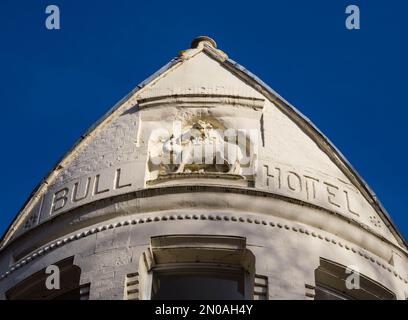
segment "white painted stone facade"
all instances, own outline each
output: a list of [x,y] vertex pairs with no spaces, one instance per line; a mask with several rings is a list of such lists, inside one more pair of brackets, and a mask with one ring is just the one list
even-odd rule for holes
[[[245,239],[246,247],[255,257],[254,275],[267,279],[266,298],[271,299],[313,299],[316,272],[322,258],[342,265],[358,267],[360,273],[390,290],[398,300],[408,297],[408,257],[406,244],[373,194],[341,155],[318,130],[282,98],[220,51],[210,41],[201,41],[194,48],[182,52],[180,56],[126,97],[71,150],[38,188],[3,238],[0,253],[0,294],[4,294],[16,284],[49,265],[73,255],[75,265],[81,269],[81,284],[90,283],[89,299],[126,299],[126,280],[129,274],[139,273],[140,283],[138,298],[147,298],[149,262],[143,277],[141,259],[150,246],[152,237],[170,235],[194,235],[233,236]],[[173,130],[173,123],[179,121],[185,131],[200,122],[218,129],[256,130],[257,137],[244,136],[256,153],[246,167],[240,166],[233,172],[222,172],[210,165],[178,172],[170,167],[152,165],[154,150],[162,150],[163,141],[150,138],[155,129]]]

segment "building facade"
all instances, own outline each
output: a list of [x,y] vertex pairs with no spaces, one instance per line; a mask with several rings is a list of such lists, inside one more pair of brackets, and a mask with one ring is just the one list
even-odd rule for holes
[[[406,299],[408,295],[408,257],[407,244],[372,191],[342,155],[312,123],[269,87],[217,48],[215,41],[207,37],[199,37],[192,42],[192,46],[135,88],[87,132],[37,187],[2,239],[0,250],[0,299],[7,299],[215,299]],[[60,289],[49,289],[46,283],[51,274],[49,266],[59,269]]]

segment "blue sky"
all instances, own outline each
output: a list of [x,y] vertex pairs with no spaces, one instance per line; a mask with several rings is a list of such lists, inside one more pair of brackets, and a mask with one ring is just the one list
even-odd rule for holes
[[[283,1],[165,1],[63,1],[1,0],[0,7],[0,84],[2,150],[0,160],[2,182],[0,186],[0,233],[4,232],[33,189],[78,138],[101,116],[136,85],[189,46],[194,37],[204,34],[213,37],[224,52],[262,79],[312,120],[341,151],[374,190],[404,235],[408,238],[408,220],[405,210],[405,200],[408,193],[407,147],[405,127],[408,114],[406,98],[408,66],[407,21],[408,3],[404,1],[287,0]],[[352,31],[345,29],[345,7],[350,4],[358,4],[361,11],[361,29]],[[45,7],[50,4],[58,5],[61,11],[61,30],[47,30],[45,26]]]

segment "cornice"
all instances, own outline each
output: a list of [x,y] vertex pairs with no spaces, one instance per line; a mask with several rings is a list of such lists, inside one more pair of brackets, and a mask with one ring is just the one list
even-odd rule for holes
[[71,235],[57,239],[43,246],[20,260],[11,266],[7,271],[0,275],[0,281],[8,277],[16,271],[28,265],[33,261],[50,252],[67,244],[94,234],[103,232],[107,230],[119,228],[130,225],[137,225],[153,223],[165,223],[169,221],[181,221],[185,220],[192,221],[209,221],[214,222],[252,224],[264,228],[268,228],[272,231],[279,230],[302,234],[318,241],[322,241],[326,243],[340,248],[352,254],[358,255],[377,267],[379,267],[388,272],[401,281],[408,285],[408,279],[404,277],[388,264],[366,251],[350,244],[342,239],[332,235],[329,236],[295,223],[286,223],[278,222],[272,219],[265,219],[258,217],[247,217],[240,215],[195,214],[180,214],[168,215],[154,215],[137,219],[127,219],[112,223],[98,225],[91,228],[86,228],[81,231]]

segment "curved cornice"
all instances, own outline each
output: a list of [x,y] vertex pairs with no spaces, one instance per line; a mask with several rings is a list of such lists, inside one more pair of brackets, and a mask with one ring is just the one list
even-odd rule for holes
[[248,217],[237,215],[203,214],[186,214],[164,215],[159,214],[136,219],[127,219],[112,223],[103,224],[84,229],[76,233],[52,241],[18,261],[13,265],[7,271],[0,275],[0,281],[6,278],[16,271],[22,268],[43,255],[72,242],[100,232],[125,226],[149,223],[164,223],[168,221],[180,221],[184,220],[195,221],[207,220],[216,222],[221,221],[225,223],[244,223],[257,225],[264,228],[270,228],[270,230],[274,230],[278,229],[290,232],[300,233],[333,246],[337,246],[353,254],[359,255],[374,265],[383,269],[394,275],[398,279],[408,285],[408,280],[387,264],[363,249],[350,245],[343,240],[333,235],[328,236],[314,230],[311,230],[295,223],[283,223],[268,219],[253,217]]
[[[87,225],[98,223],[118,215],[137,214],[147,214],[161,211],[198,209],[204,208],[221,211],[230,211],[249,212],[257,214],[276,216],[289,221],[297,221],[315,228],[321,228],[328,232],[339,236],[382,257],[387,260],[380,247],[385,245],[408,256],[408,252],[378,233],[368,226],[361,223],[357,220],[319,206],[297,199],[254,188],[238,187],[227,187],[218,185],[190,185],[184,185],[152,187],[102,199],[86,204],[56,216],[14,239],[8,244],[17,244],[26,239],[31,239],[32,232],[39,232],[45,239],[49,239],[50,234],[42,231],[48,230],[49,225],[58,225],[58,221],[63,221],[60,233],[55,232],[55,237],[63,236],[63,232],[72,232]],[[360,239],[366,238],[361,234],[365,233],[378,240],[362,243]],[[327,218],[321,215],[329,215],[336,219],[336,223],[329,223]],[[250,199],[244,198],[229,197],[228,194],[250,196]],[[167,196],[163,199],[152,199],[152,197]],[[278,200],[280,203],[272,203],[271,200]],[[215,199],[219,194],[223,199]],[[192,206],[185,206],[191,202]],[[2,251],[10,246],[6,245]],[[287,207],[295,205],[300,207]],[[179,204],[184,203],[184,208]],[[355,233],[355,228],[360,231]],[[203,194],[209,194],[205,198]],[[39,246],[43,245],[39,240]],[[167,205],[163,206],[164,200]],[[28,250],[35,250],[35,247]],[[196,195],[201,192],[201,196]],[[255,206],[253,201],[257,201]]]

